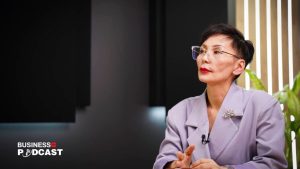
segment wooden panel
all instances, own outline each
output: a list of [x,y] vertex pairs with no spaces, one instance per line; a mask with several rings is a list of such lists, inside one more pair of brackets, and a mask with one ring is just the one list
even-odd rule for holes
[[293,21],[292,19],[293,25],[293,48],[294,58],[293,56],[294,62],[294,77],[300,70],[300,29],[300,17],[299,0],[293,0],[292,3],[292,10],[293,14],[292,12]]
[[260,12],[261,16],[260,19],[260,23],[261,29],[260,27],[261,33],[261,68],[261,79],[262,79],[264,84],[267,90],[267,43],[266,38],[267,33],[266,26],[266,0],[262,0],[261,2],[260,0]]
[[289,83],[289,79],[288,74],[289,70],[288,63],[288,37],[287,20],[287,0],[282,0],[282,58],[283,64],[283,83],[284,85]]
[[[272,79],[270,83],[272,83],[272,93],[278,92],[279,88],[279,76],[278,72],[279,68],[278,64],[282,64],[283,85],[289,84],[289,64],[288,60],[289,56],[288,45],[288,13],[287,8],[288,0],[281,0],[281,17],[282,41],[281,39],[282,46],[278,46],[278,42],[279,38],[278,36],[277,17],[277,0],[270,0],[270,12],[271,23],[270,28],[271,38],[270,42],[267,41],[267,22],[267,10],[266,6],[267,0],[263,0],[259,1],[260,11],[260,27],[260,38],[256,39],[256,34],[255,30],[256,26],[255,9],[255,1],[248,0],[248,4],[249,16],[249,38],[255,46],[258,40],[260,41],[260,57],[261,78],[267,90],[268,88],[268,76],[272,76]],[[293,0],[292,3],[292,20],[293,54],[293,70],[294,76],[299,72],[300,68],[300,33],[299,24],[300,20],[299,1]],[[244,0],[236,0],[236,27],[244,33]],[[271,45],[271,51],[270,49],[271,57],[272,73],[267,71],[269,61],[267,59],[267,54],[268,43],[272,44]],[[256,56],[258,51],[255,49],[254,57],[250,67],[251,70],[256,71],[256,64],[257,60]],[[245,87],[245,77],[243,74],[238,80],[238,84]],[[282,49],[282,63],[278,63],[278,48]],[[269,72],[272,75],[268,75]]]
[[[249,40],[250,40],[253,42],[254,48],[256,43],[255,38],[255,26],[256,28],[255,19],[255,2],[254,0],[250,0],[249,3]],[[256,54],[254,53],[253,59],[250,66],[249,65],[249,69],[254,70],[252,71],[256,71]]]
[[[240,30],[242,32],[244,32],[244,1],[242,0],[237,0],[236,3],[236,28]],[[245,74],[243,73],[238,79],[237,81],[239,85],[244,87],[245,85]]]
[[277,31],[277,2],[276,0],[272,0],[271,3],[271,28],[272,30],[271,35],[272,47],[271,45],[272,57],[272,80],[273,82],[272,93],[274,93],[277,91],[278,91],[278,54],[278,45],[277,40],[278,42]]

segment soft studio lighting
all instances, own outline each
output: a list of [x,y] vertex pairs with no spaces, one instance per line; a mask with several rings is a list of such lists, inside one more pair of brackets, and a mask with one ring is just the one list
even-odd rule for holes
[[277,0],[277,34],[278,56],[278,86],[279,90],[282,90],[283,88],[283,73],[282,56],[282,15],[281,13],[282,9],[281,4],[281,0]]
[[[249,4],[248,0],[244,0],[244,35],[246,40],[249,40],[249,13],[248,8],[249,10],[249,5],[247,4]],[[245,87],[247,90],[250,89],[250,79],[248,74],[245,74]],[[245,68],[250,69],[250,64],[247,64],[249,65]]]
[[260,41],[260,35],[261,37],[260,33],[261,29],[260,31],[260,0],[256,0],[255,3],[255,27],[256,39],[255,43],[256,41],[256,57],[255,55],[256,59],[256,74],[258,78],[261,78],[261,57],[260,44],[261,46]]
[[271,31],[271,0],[267,0],[266,3],[266,21],[267,27],[266,25],[267,37],[267,71],[268,77],[267,75],[268,83],[268,93],[272,95],[272,90],[273,92],[272,85],[272,54]]
[[161,124],[163,125],[165,124],[166,112],[166,107],[161,106],[157,106],[155,107],[150,107],[148,112],[149,118],[153,123]]
[[297,169],[297,164],[296,149],[296,137],[295,139],[296,136],[294,131],[291,131],[292,146],[292,152],[293,164],[293,168],[296,169]]
[[[292,35],[293,37],[292,28],[292,0],[288,0],[288,52],[289,70],[289,86],[292,87],[294,79],[293,78],[293,40]],[[291,132],[292,142],[292,152],[293,164],[293,168],[296,169],[297,167],[296,158],[297,160],[296,153],[296,147],[295,132],[293,131]],[[291,120],[292,122],[292,119]]]
[[289,84],[291,88],[293,84],[293,40],[292,35],[293,37],[292,28],[292,0],[288,0],[288,50],[289,66]]

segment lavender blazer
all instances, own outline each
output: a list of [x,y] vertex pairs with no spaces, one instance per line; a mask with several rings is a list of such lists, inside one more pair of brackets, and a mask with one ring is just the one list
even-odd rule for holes
[[[255,90],[245,90],[241,88],[233,82],[222,104],[210,133],[208,144],[202,144],[202,134],[208,136],[209,127],[205,94],[199,96],[188,98],[180,102],[169,110],[167,118],[167,126],[164,139],[161,144],[159,153],[154,164],[153,169],[163,169],[166,163],[177,159],[176,155],[177,151],[184,151],[189,145],[194,144],[195,149],[192,156],[192,162],[204,158],[210,158],[214,160],[220,165],[227,165],[237,169],[280,169],[287,168],[287,163],[284,154],[285,139],[284,138],[284,118],[279,103],[271,96],[264,92]],[[230,112],[234,113],[231,116],[223,117]]]

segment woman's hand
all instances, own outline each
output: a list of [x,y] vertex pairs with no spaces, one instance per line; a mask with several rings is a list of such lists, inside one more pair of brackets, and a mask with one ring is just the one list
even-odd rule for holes
[[200,159],[202,160],[198,160],[191,165],[191,168],[194,169],[227,169],[226,167],[220,166],[213,160],[211,159]]
[[170,164],[167,168],[167,169],[171,168],[169,169],[182,168],[190,168],[190,166],[192,159],[192,154],[195,148],[195,146],[194,145],[190,145],[185,151],[184,153],[180,152],[181,151],[177,152],[177,156],[178,160],[176,160],[171,163]]

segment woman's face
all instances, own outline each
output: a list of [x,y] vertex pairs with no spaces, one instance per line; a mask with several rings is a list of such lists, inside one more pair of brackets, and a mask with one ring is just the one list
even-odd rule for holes
[[198,76],[199,80],[209,85],[226,83],[231,83],[236,75],[238,75],[243,72],[244,68],[244,63],[245,63],[243,59],[239,59],[231,55],[238,56],[237,52],[232,46],[232,40],[228,36],[224,35],[213,35],[206,40],[202,45],[200,50],[200,54],[197,58]]

